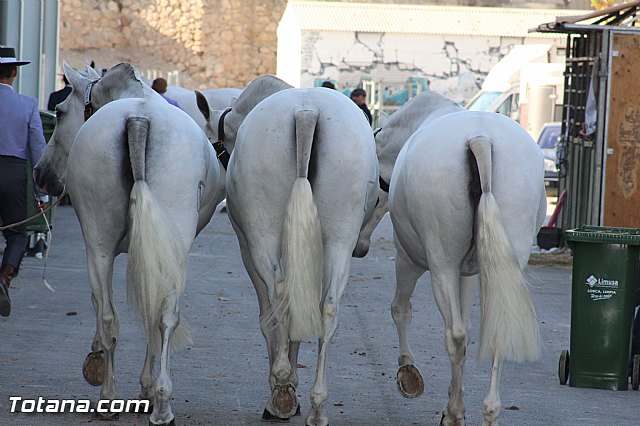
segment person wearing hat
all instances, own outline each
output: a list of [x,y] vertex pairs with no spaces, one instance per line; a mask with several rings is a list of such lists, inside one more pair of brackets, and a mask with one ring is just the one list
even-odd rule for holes
[[366,103],[366,91],[361,88],[356,88],[351,92],[350,97],[353,102],[355,102],[358,107],[362,110],[366,117],[370,125],[372,124],[372,115]]
[[[15,92],[12,85],[17,75],[17,67],[31,63],[17,59],[14,48],[0,46],[0,216],[5,226],[25,220],[27,216],[27,172],[26,163],[28,155],[33,165],[37,163],[42,155],[46,145],[36,99]],[[0,268],[0,316],[9,316],[11,308],[9,293],[10,282],[18,273],[20,264],[27,248],[28,240],[25,224],[2,230],[6,244]],[[36,209],[44,209],[49,197],[36,193]]]
[[64,101],[68,97],[72,90],[72,88],[69,82],[64,74],[62,74],[62,79],[65,85],[62,89],[50,93],[48,100],[47,109],[50,111],[55,111],[56,106]]
[[166,101],[172,105],[182,109],[178,103],[178,102],[165,95],[167,88],[168,82],[163,78],[158,76],[152,83],[152,89],[161,95]]

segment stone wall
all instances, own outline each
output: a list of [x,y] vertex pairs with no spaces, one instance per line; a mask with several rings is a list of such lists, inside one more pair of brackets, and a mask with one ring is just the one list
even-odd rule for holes
[[[286,6],[286,0],[60,0],[60,61],[65,60],[78,69],[94,59],[98,68],[108,68],[120,62],[131,62],[143,72],[150,70],[164,76],[173,71],[179,71],[179,84],[184,87],[203,89],[223,87],[242,87],[257,76],[276,73],[277,27]],[[399,3],[429,3],[465,5],[520,6],[527,3],[520,0],[440,0],[436,1],[396,0],[364,0],[364,2]],[[566,6],[577,7],[583,0],[537,0],[536,6],[550,8]]]
[[131,62],[142,71],[153,69],[164,73],[175,70],[180,71],[180,85],[193,88],[242,87],[260,74],[275,73],[276,63],[276,29],[286,5],[286,0],[139,0],[135,1],[115,0],[61,0],[60,21],[60,59],[68,61],[72,66],[81,68],[88,59],[94,59],[98,68],[107,68],[120,62]]

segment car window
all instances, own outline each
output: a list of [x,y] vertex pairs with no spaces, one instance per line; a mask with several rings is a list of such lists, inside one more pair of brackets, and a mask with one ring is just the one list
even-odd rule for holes
[[560,126],[555,126],[553,127],[546,127],[542,132],[539,138],[539,146],[542,148],[553,148],[555,147],[559,137],[561,129]]
[[489,106],[500,96],[501,92],[482,92],[476,99],[472,100],[470,104],[467,107],[468,110],[475,111],[486,111]]

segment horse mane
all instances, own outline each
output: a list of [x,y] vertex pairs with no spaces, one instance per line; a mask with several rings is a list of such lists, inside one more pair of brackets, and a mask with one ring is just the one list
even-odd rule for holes
[[234,108],[237,113],[245,116],[261,101],[271,95],[279,91],[294,87],[272,75],[263,75],[250,82],[242,92],[235,103]]
[[425,91],[409,100],[400,110],[404,114],[393,114],[390,116],[389,123],[393,122],[394,117],[398,120],[401,115],[409,113],[409,114],[413,113],[418,115],[422,115],[425,113],[429,113],[442,108],[447,107],[463,109],[463,108],[460,104],[445,96],[436,92],[430,91]]
[[134,92],[137,88],[142,92],[142,82],[139,71],[131,64],[124,62],[110,67],[100,81],[102,86],[108,89],[113,98],[117,98],[124,91],[129,91],[133,88]]

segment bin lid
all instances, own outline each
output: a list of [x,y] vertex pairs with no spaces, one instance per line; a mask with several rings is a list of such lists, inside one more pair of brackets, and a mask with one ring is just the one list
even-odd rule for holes
[[640,228],[605,227],[586,225],[579,228],[568,230],[565,233],[566,241],[589,242],[611,244],[640,245]]

